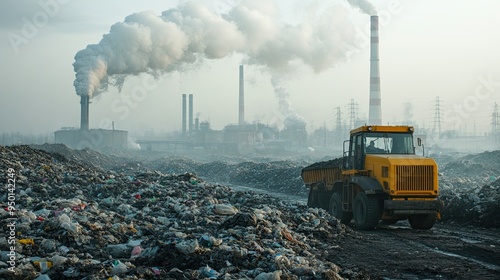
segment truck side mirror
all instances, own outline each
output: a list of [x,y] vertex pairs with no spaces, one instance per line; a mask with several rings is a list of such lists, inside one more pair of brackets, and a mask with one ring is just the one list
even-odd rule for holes
[[425,156],[425,148],[422,144],[422,141],[420,137],[418,139],[417,137],[417,142],[418,146],[422,146],[423,152],[423,156]]

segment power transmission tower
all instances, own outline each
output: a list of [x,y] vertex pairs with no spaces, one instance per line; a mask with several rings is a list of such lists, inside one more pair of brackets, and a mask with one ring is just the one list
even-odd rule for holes
[[349,104],[349,121],[350,129],[356,128],[355,127],[357,118],[358,104],[354,102],[354,98],[353,100],[352,98]]
[[341,124],[342,126],[341,119],[341,111],[340,107],[337,107],[333,109],[337,110],[336,111],[336,130],[339,131],[341,130]]
[[495,102],[494,108],[492,116],[492,134],[494,142],[497,148],[500,147],[500,118],[499,107],[497,103]]
[[441,115],[442,117],[441,108],[441,102],[439,96],[436,98],[434,109],[434,118],[433,133],[437,133],[437,137],[440,138],[441,136]]
[[336,111],[335,115],[336,113],[335,119],[336,117],[336,124],[334,136],[334,142],[337,144],[341,143],[343,138],[342,118],[341,115],[341,108],[339,107],[335,107],[334,110]]

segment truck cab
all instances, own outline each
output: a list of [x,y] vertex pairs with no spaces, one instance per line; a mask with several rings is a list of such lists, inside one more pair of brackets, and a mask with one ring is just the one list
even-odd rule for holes
[[347,153],[344,148],[344,155],[347,155],[348,159],[345,163],[344,169],[348,170],[351,169],[361,170],[365,169],[365,156],[370,154],[377,155],[415,155],[415,149],[413,139],[413,127],[398,127],[388,126],[384,127],[378,126],[364,126],[352,131],[349,143],[349,148]]

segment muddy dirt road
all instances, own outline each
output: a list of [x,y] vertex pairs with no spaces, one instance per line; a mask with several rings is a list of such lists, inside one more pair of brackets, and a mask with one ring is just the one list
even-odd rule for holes
[[372,231],[356,231],[356,238],[347,238],[339,240],[339,249],[333,252],[324,252],[328,259],[340,266],[344,272],[345,277],[351,279],[500,279],[500,229],[492,229],[464,228],[448,225],[438,224],[430,231],[412,230],[407,223],[399,221],[396,225],[382,226]]

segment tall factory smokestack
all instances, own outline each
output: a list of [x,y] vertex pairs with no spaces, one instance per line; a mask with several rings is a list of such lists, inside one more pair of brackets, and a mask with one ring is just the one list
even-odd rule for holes
[[81,124],[80,129],[83,130],[89,130],[89,97],[85,95],[82,95],[81,98]]
[[187,126],[186,119],[186,112],[187,114],[186,105],[186,94],[182,94],[182,134],[185,135],[186,133],[186,124]]
[[382,124],[381,113],[381,99],[380,84],[379,61],[379,35],[378,20],[378,16],[371,16],[371,28],[370,69],[370,91],[369,114],[369,118],[368,122],[372,125],[378,125]]
[[244,72],[243,65],[240,65],[239,68],[239,122],[238,122],[240,126],[244,125],[245,120],[244,119]]
[[189,129],[188,131],[191,132],[189,133],[193,132],[193,94],[189,94],[189,127],[188,125]]

